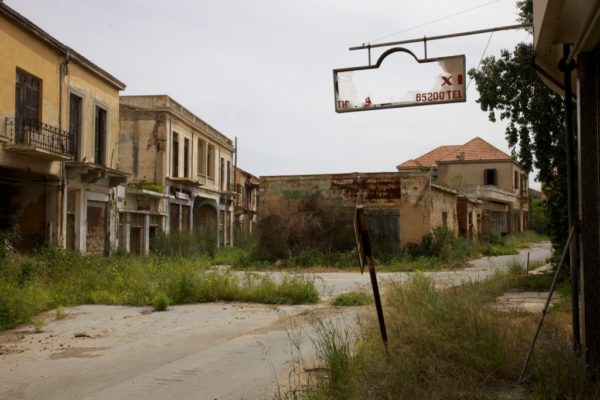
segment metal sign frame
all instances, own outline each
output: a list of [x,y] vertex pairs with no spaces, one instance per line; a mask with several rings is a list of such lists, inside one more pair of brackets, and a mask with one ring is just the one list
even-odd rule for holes
[[381,65],[385,58],[392,54],[400,52],[409,54],[420,64],[438,62],[452,59],[461,58],[465,70],[462,74],[466,74],[466,60],[465,55],[460,55],[420,59],[411,51],[405,48],[398,47],[387,50],[382,54],[374,65],[370,65],[355,67],[333,69],[334,97],[335,112],[340,113],[377,110],[395,108],[400,108],[418,106],[444,104],[451,103],[466,102],[466,86],[463,82],[462,96],[457,99],[429,101],[416,102],[410,102],[400,103],[402,102],[390,103],[374,104],[370,107],[352,108],[347,108],[339,107],[339,102],[343,100],[338,99],[339,92],[338,81],[338,73],[378,69]]

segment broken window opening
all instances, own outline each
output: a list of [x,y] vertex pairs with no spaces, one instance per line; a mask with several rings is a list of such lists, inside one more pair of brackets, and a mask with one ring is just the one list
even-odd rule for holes
[[174,177],[178,177],[179,161],[179,136],[177,132],[173,132],[172,135],[172,176]]
[[484,185],[496,185],[497,177],[496,169],[485,169],[484,172]]
[[190,141],[188,138],[184,138],[184,177],[190,177],[189,171],[190,171],[189,165],[189,161]]
[[105,152],[107,129],[107,111],[99,106],[96,106],[95,121],[94,149],[94,164],[105,165]]

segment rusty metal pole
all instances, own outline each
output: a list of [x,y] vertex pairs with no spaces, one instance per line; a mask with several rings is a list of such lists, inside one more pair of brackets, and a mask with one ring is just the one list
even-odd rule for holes
[[389,358],[388,339],[387,332],[382,305],[378,284],[374,262],[371,249],[367,223],[366,222],[364,214],[364,207],[361,205],[357,205],[355,215],[355,230],[361,268],[361,273],[364,268],[364,263],[368,263],[369,272],[379,325],[380,332],[386,355]]
[[373,258],[370,256],[368,256],[369,272],[375,303],[376,309],[379,325],[382,341],[385,349],[386,355],[389,356],[388,339],[385,321],[382,306],[380,294],[378,284]]

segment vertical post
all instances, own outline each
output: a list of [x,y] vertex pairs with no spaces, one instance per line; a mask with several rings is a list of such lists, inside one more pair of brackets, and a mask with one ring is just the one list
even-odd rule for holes
[[[567,183],[568,213],[569,230],[576,226],[577,216],[577,199],[575,196],[575,180],[577,176],[575,172],[573,146],[574,148],[573,115],[572,88],[571,75],[574,66],[565,64],[570,52],[570,44],[563,44],[563,58],[560,63],[559,66],[564,75],[564,80],[565,92],[564,96],[565,114],[565,142]],[[579,306],[578,235],[577,228],[574,237],[569,248],[569,259],[571,286],[571,303],[572,313],[573,347],[578,354],[581,350],[580,321]]]
[[367,224],[364,215],[364,209],[362,205],[357,205],[355,216],[355,231],[360,262],[361,262],[361,273],[364,266],[364,262],[368,263],[369,272],[374,298],[381,336],[386,355],[389,359],[388,340],[386,326],[382,306],[376,273],[373,256],[372,255]]
[[597,379],[600,366],[600,255],[599,230],[600,216],[599,193],[600,174],[599,169],[600,159],[599,155],[600,135],[598,122],[600,117],[600,103],[598,94],[600,89],[600,48],[591,52],[579,54],[577,59],[579,80],[578,93],[579,128],[579,183],[581,230],[581,260],[582,330],[582,344],[589,375]]
[[141,250],[142,255],[146,256],[149,254],[150,246],[150,217],[149,213],[144,215],[143,237],[143,241],[142,252]]

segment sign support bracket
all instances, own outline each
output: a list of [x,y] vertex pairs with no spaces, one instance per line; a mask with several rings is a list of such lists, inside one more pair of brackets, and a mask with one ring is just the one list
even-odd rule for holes
[[371,60],[371,49],[381,47],[391,47],[406,44],[422,42],[424,43],[425,59],[427,59],[427,41],[440,40],[458,37],[474,35],[500,31],[530,28],[531,24],[526,23],[524,24],[520,24],[497,27],[478,30],[455,33],[435,36],[418,38],[399,41],[379,43],[380,44],[363,44],[359,46],[354,46],[349,48],[350,51],[361,50],[367,49],[369,53],[369,65],[371,65],[370,58]]

